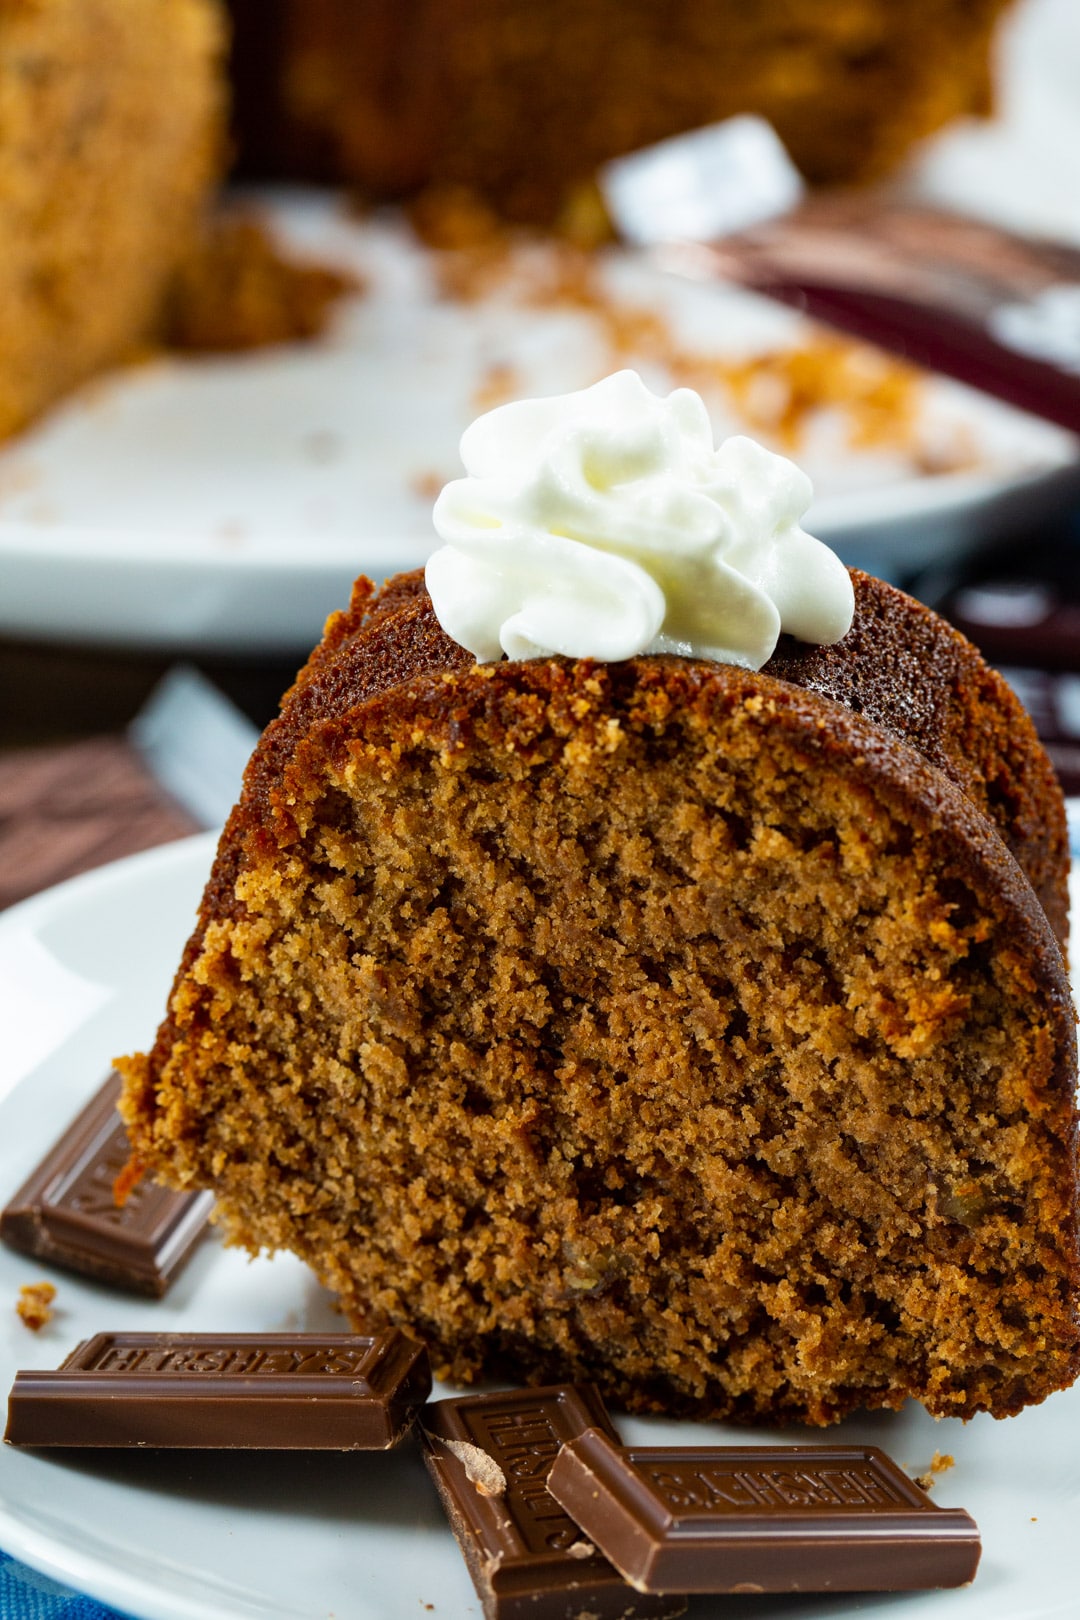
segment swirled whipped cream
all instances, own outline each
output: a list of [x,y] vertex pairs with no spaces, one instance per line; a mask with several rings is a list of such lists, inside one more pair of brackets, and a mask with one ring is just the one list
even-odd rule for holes
[[716,448],[703,399],[684,387],[661,399],[651,393],[636,373],[625,369],[578,393],[508,404],[477,418],[462,437],[461,453],[468,476],[446,485],[435,504],[434,524],[445,545],[428,560],[426,577],[437,618],[448,634],[482,662],[560,654],[616,661],[642,653],[672,653],[759,668],[767,662],[782,630],[804,641],[828,645],[845,635],[853,616],[853,592],[847,571],[833,552],[798,526],[813,494],[809,480],[794,464],[743,436],[731,437]]

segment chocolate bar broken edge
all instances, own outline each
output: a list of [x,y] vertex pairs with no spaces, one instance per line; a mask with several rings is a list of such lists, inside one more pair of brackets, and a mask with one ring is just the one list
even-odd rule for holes
[[[879,1448],[859,1446],[732,1447],[621,1447],[595,1427],[564,1444],[547,1478],[550,1492],[637,1591],[677,1590],[698,1593],[908,1591],[956,1587],[971,1583],[982,1551],[977,1526],[965,1510],[938,1508]],[[720,1513],[671,1503],[642,1469],[649,1467],[707,1469],[710,1463],[726,1467],[736,1463],[774,1470],[791,1462],[801,1471],[824,1465],[862,1467],[876,1475],[894,1502],[865,1501],[857,1508],[760,1504],[755,1512]]]
[[[556,1385],[539,1388],[524,1388],[431,1403],[421,1413],[420,1432],[424,1442],[425,1460],[481,1601],[486,1620],[563,1620],[580,1615],[596,1620],[659,1620],[684,1613],[686,1602],[680,1595],[642,1595],[635,1592],[594,1548],[581,1558],[560,1547],[541,1551],[529,1547],[513,1512],[514,1475],[509,1474],[507,1499],[485,1496],[468,1478],[463,1463],[440,1442],[449,1440],[476,1445],[492,1454],[483,1419],[505,1413],[538,1417],[554,1436],[566,1440],[592,1426],[617,1439],[598,1394],[591,1386]],[[588,1541],[552,1500],[549,1533],[574,1546]]]
[[[103,1333],[81,1343],[57,1370],[18,1371],[9,1396],[6,1441],[16,1447],[154,1447],[166,1449],[385,1450],[397,1444],[410,1429],[432,1386],[427,1348],[395,1329],[377,1335],[280,1333],[233,1334]],[[259,1370],[259,1352],[352,1359],[352,1366]],[[212,1365],[216,1357],[228,1361],[232,1351],[248,1369],[224,1372]],[[159,1368],[172,1355],[206,1363],[201,1368]],[[100,1366],[113,1355],[118,1363],[109,1371]]]
[[135,1190],[123,1206],[102,1216],[79,1208],[70,1197],[99,1166],[101,1187],[108,1186],[128,1155],[126,1131],[116,1110],[121,1088],[120,1076],[113,1071],[0,1212],[0,1238],[10,1248],[60,1268],[140,1295],[161,1298],[191,1257],[204,1232],[214,1202],[212,1193],[178,1191],[151,1184]]

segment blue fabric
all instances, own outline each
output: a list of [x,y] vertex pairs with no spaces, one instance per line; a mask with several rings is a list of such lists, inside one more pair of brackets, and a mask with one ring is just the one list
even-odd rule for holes
[[93,1600],[80,1595],[17,1562],[0,1550],[0,1620],[121,1620],[114,1611],[105,1608]]

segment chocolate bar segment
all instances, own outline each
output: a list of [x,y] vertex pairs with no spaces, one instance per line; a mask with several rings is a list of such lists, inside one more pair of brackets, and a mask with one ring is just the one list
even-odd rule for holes
[[11,1248],[134,1293],[162,1297],[191,1255],[205,1228],[214,1200],[210,1192],[178,1192],[145,1180],[134,1187],[121,1207],[114,1200],[113,1185],[130,1158],[126,1129],[116,1110],[121,1088],[120,1076],[112,1074],[0,1214],[0,1237]]
[[548,1493],[544,1479],[561,1446],[590,1427],[616,1438],[597,1393],[587,1386],[551,1386],[443,1401],[427,1406],[421,1419],[427,1463],[481,1599],[486,1620],[645,1620],[683,1613],[684,1599],[643,1597],[633,1592]]
[[559,1453],[548,1479],[551,1492],[636,1590],[735,1593],[902,1591],[961,1586],[973,1580],[981,1553],[978,1527],[964,1510],[938,1508],[879,1448],[852,1446],[621,1448],[607,1432],[594,1427],[567,1443]]
[[403,1437],[430,1391],[431,1377],[426,1348],[395,1330],[377,1336],[286,1333],[248,1334],[102,1333],[80,1344],[57,1371],[18,1371],[9,1398],[6,1441],[17,1446],[297,1449],[388,1449]]

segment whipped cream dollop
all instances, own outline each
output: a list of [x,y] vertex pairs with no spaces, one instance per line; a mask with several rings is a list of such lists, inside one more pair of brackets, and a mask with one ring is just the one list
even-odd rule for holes
[[798,525],[813,495],[808,477],[792,463],[742,435],[715,446],[707,409],[699,395],[683,387],[662,398],[653,395],[634,371],[623,370],[576,394],[510,403],[476,419],[460,441],[467,477],[447,484],[434,506],[434,524],[444,544],[427,563],[426,578],[435,611],[444,630],[482,662],[559,654],[615,661],[646,653],[673,653],[760,668],[771,655],[782,630],[808,643],[831,644],[845,635],[853,616],[853,591],[847,571],[835,554]]

